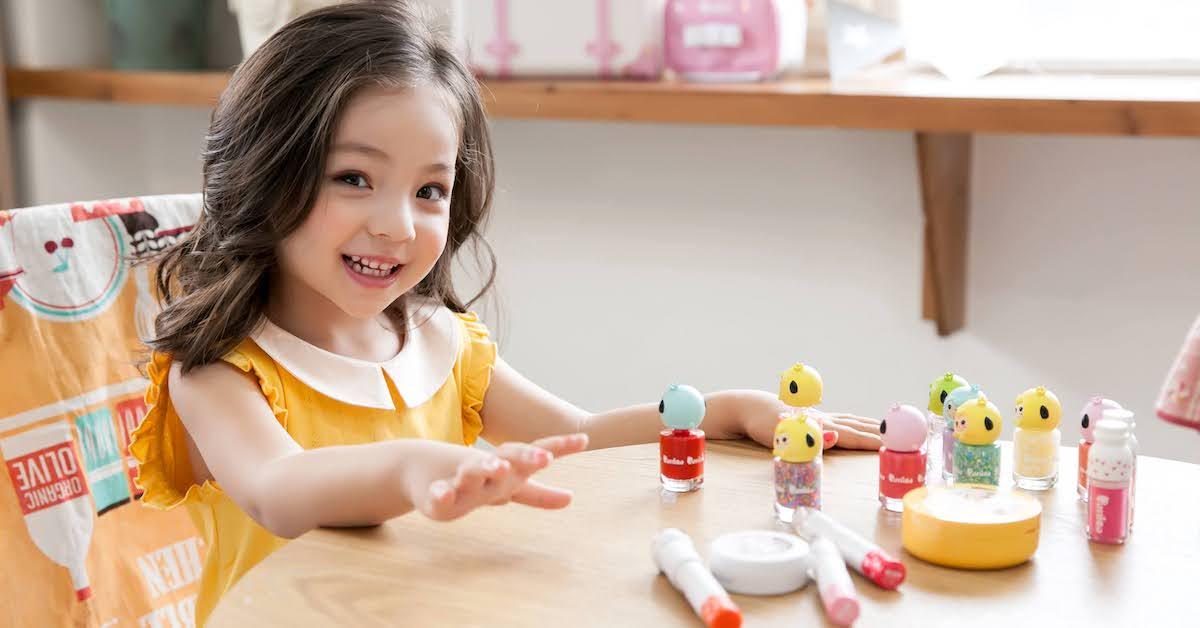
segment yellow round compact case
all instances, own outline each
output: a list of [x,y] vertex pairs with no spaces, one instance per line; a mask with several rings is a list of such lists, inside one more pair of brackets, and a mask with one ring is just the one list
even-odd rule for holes
[[1041,503],[1023,494],[981,485],[928,486],[911,491],[905,496],[902,524],[902,544],[908,552],[925,561],[949,567],[968,569],[998,569],[1020,564],[1028,560],[1037,549],[1040,530]]

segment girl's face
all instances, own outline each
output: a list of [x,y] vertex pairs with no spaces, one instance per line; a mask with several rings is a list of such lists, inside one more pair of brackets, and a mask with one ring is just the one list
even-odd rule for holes
[[353,318],[374,318],[396,299],[416,286],[431,270],[444,250],[448,229],[450,201],[458,146],[458,131],[445,99],[432,87],[420,86],[409,89],[366,88],[354,96],[341,114],[314,207],[302,225],[279,245],[280,280],[286,285],[285,294],[298,296],[305,292],[320,296]]

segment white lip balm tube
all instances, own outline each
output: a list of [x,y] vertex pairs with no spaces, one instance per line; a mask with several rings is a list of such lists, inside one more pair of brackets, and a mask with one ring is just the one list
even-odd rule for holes
[[652,544],[652,551],[655,562],[661,572],[666,575],[672,585],[684,595],[694,611],[709,628],[740,628],[742,621],[741,612],[701,560],[690,537],[680,529],[668,528],[657,533]]
[[847,528],[819,510],[805,507],[800,507],[795,514],[793,526],[798,535],[809,540],[815,537],[823,537],[832,541],[848,565],[865,577],[884,589],[896,589],[906,578],[906,569],[904,564],[887,553],[883,549]]

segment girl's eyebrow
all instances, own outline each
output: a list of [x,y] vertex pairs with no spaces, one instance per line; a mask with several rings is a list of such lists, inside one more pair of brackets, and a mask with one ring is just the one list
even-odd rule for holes
[[391,160],[390,155],[385,151],[369,144],[354,142],[345,142],[334,145],[333,152],[354,152],[361,153],[369,157],[387,161]]
[[[369,144],[358,142],[343,142],[335,145],[332,152],[336,153],[341,152],[349,152],[360,153],[368,157],[386,161],[391,161],[391,157],[387,152],[382,149]],[[427,173],[451,173],[455,170],[454,166],[444,162],[436,162],[428,165],[422,170]]]

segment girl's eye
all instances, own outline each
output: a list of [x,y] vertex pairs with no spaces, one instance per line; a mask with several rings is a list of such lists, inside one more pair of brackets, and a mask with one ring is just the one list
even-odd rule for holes
[[365,176],[357,173],[347,173],[336,177],[336,180],[340,182],[354,187],[363,188],[368,188],[369,184]]
[[438,201],[443,200],[446,196],[446,190],[440,185],[431,185],[422,186],[417,193],[417,197],[422,199]]

